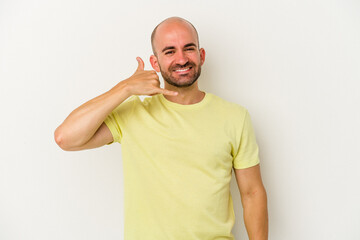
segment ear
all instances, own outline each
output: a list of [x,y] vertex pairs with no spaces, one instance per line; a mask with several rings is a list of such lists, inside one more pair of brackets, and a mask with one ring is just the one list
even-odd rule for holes
[[157,57],[155,55],[151,55],[150,58],[150,62],[152,67],[156,72],[160,72],[160,69]]
[[202,47],[199,51],[200,51],[200,59],[201,65],[203,65],[205,61],[205,51]]

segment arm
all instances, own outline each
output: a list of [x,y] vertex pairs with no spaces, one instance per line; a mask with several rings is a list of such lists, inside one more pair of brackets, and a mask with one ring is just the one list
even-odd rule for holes
[[[109,91],[85,103],[73,111],[69,115],[60,126],[56,129],[54,134],[56,143],[64,150],[68,151],[81,150],[86,149],[90,145],[95,147],[104,145],[109,142],[113,141],[111,132],[103,122],[115,107],[129,97],[129,94],[127,89],[126,82],[123,81]],[[88,143],[86,147],[84,145]]]
[[136,94],[143,95],[163,93],[163,94],[174,95],[175,92],[160,88],[159,78],[155,71],[144,71],[144,64],[141,58],[137,58],[138,62],[138,67],[135,73],[129,78],[119,83],[107,92],[85,103],[70,113],[70,114],[59,127],[55,130],[54,135],[56,143],[64,150],[69,151],[88,149],[102,146],[113,141],[113,138],[109,129],[104,123],[105,119],[113,110],[130,96]]
[[242,205],[244,210],[244,220],[246,229],[248,234],[249,240],[268,240],[268,220],[267,201],[267,197],[265,189],[263,185],[260,172],[260,167],[258,163],[257,165],[249,168],[243,169],[235,169],[234,167],[237,182],[241,196]]

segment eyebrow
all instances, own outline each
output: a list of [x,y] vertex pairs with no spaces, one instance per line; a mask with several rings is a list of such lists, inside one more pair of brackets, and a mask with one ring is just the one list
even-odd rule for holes
[[[175,49],[175,47],[173,46],[169,46],[165,47],[163,50],[162,48],[162,52],[166,52],[164,51]],[[189,43],[185,45],[184,44],[184,48],[192,46],[195,47],[197,47],[195,43]]]

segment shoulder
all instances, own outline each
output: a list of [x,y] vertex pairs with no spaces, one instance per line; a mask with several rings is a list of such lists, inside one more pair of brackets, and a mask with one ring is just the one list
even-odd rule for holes
[[129,97],[120,104],[115,108],[115,111],[120,111],[120,110],[122,111],[126,109],[130,109],[129,110],[134,107],[135,104],[141,102],[141,101],[137,95],[133,95]]
[[132,99],[133,103],[133,107],[135,111],[139,111],[143,110],[148,111],[152,111],[162,109],[161,106],[161,102],[159,99],[159,94],[151,96],[146,95],[138,96],[133,96],[133,98],[129,100],[131,101]]
[[147,108],[151,108],[153,106],[158,107],[160,106],[158,106],[160,102],[158,94],[157,95],[149,96],[142,96],[142,99],[141,100],[139,99],[140,102],[143,107]]
[[246,107],[238,103],[230,101],[226,99],[221,97],[214,94],[210,94],[212,95],[213,102],[216,107],[219,108],[218,110],[224,113],[226,113],[230,115],[231,116],[243,117],[247,114],[247,110],[248,111]]

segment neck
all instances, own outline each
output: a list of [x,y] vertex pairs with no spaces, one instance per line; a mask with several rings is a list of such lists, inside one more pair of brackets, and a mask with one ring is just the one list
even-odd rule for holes
[[184,88],[180,88],[170,85],[165,82],[165,89],[178,92],[178,95],[174,96],[168,95],[164,95],[165,98],[170,101],[173,102],[180,104],[187,105],[194,104],[200,102],[205,96],[205,92],[199,90],[197,85],[196,83],[191,86]]

